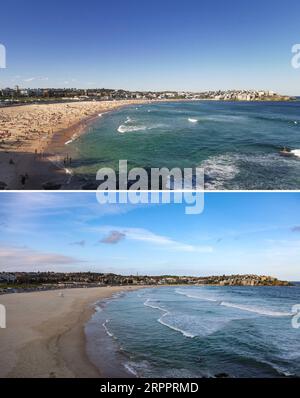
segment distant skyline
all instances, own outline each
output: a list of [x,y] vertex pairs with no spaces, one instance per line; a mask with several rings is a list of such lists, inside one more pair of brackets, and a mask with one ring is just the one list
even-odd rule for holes
[[254,0],[250,2],[213,0],[209,2],[196,0],[169,0],[145,2],[134,0],[107,2],[89,0],[85,2],[63,1],[41,2],[36,0],[6,2],[1,5],[0,43],[6,46],[7,54],[7,69],[0,69],[0,87],[35,87],[120,88],[131,90],[152,90],[199,91],[235,89],[256,89],[273,90],[282,94],[299,95],[300,69],[293,69],[291,65],[293,44],[300,43],[299,21],[300,5],[298,0],[288,0],[284,2],[276,2],[269,0]]
[[94,193],[13,193],[5,192],[0,195],[0,271],[79,271],[112,272],[120,274],[143,274],[154,275],[171,274],[197,276],[232,274],[265,274],[288,280],[300,280],[299,269],[300,247],[300,193],[205,193],[205,211],[199,215],[185,215],[184,204],[152,205],[110,205],[100,206]]

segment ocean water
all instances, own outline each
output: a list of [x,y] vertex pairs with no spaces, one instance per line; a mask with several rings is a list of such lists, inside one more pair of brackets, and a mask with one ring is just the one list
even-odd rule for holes
[[[197,101],[193,102],[157,103],[148,105],[130,106],[111,113],[101,115],[88,129],[87,133],[65,145],[64,150],[73,156],[73,173],[80,180],[95,182],[95,174],[100,167],[111,167],[118,170],[119,160],[128,160],[128,167],[143,167],[147,169],[154,167],[182,168],[189,167],[205,167],[205,188],[211,190],[222,189],[300,189],[300,101],[290,102],[232,102]],[[285,145],[293,151],[294,156],[288,157],[281,156],[279,152]]]
[[89,355],[96,366],[100,366],[105,376],[166,377],[213,377],[224,372],[230,377],[300,377],[300,329],[292,328],[293,306],[300,303],[300,285],[293,287],[236,287],[188,286],[150,288],[129,292],[100,303],[97,311],[86,328]]

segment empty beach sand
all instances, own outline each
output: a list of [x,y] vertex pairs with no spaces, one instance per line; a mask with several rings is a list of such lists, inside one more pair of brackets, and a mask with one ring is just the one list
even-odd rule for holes
[[[94,303],[101,299],[108,298],[118,292],[136,289],[134,287],[101,287],[97,288],[82,288],[0,295],[0,304],[5,305],[7,316],[6,329],[0,329],[0,378],[74,378],[101,377],[101,372],[90,362],[86,353],[86,342],[84,330],[84,326],[94,312]],[[102,361],[105,365],[105,357]]]
[[[83,133],[87,123],[95,117],[99,117],[102,113],[114,110],[124,106],[149,102],[141,100],[119,100],[121,101],[80,102],[16,106],[0,108],[0,182],[6,184],[6,189],[43,189],[43,184],[54,177],[58,184],[63,184],[66,179],[66,171],[64,167],[59,167],[59,162],[55,161],[55,154],[53,150],[58,143],[63,146],[66,141],[72,139],[74,134],[78,135]],[[55,140],[55,146],[51,145]],[[63,141],[58,138],[62,136]],[[26,176],[25,180],[21,177]]]

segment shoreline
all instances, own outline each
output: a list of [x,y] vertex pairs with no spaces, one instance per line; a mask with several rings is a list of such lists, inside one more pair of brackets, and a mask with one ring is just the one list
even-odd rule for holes
[[[17,105],[6,107],[0,107],[0,189],[13,190],[39,190],[78,189],[78,183],[71,185],[72,173],[64,163],[64,150],[65,145],[85,134],[87,127],[100,117],[106,114],[134,105],[176,102],[190,102],[196,100],[180,100],[176,99],[160,100],[130,100],[82,102],[72,102],[41,104]],[[16,123],[13,118],[6,120],[8,114],[19,118]],[[29,175],[24,184],[22,184],[22,175]],[[2,133],[8,134],[8,138],[3,138]],[[77,108],[77,112],[71,112],[73,108]],[[18,113],[24,114],[24,120]],[[82,180],[83,185],[89,182]],[[47,123],[48,118],[52,123]]]
[[[133,287],[123,286],[107,287],[65,289],[58,291],[33,292],[27,293],[9,294],[0,296],[0,303],[6,307],[7,319],[7,329],[0,329],[1,342],[0,351],[0,378],[80,378],[99,378],[103,377],[101,370],[92,363],[87,352],[87,341],[85,333],[85,326],[92,317],[96,310],[96,303],[102,300],[111,298],[114,294],[144,288],[144,286]],[[35,300],[38,293],[39,300]]]
[[[54,185],[64,188],[69,185],[70,177],[68,170],[63,163],[62,149],[66,143],[76,136],[76,138],[85,133],[85,128],[101,115],[132,105],[140,105],[154,102],[146,100],[122,100],[118,101],[88,102],[49,104],[33,104],[21,106],[14,106],[0,109],[0,118],[1,122],[0,135],[0,182],[4,183],[4,189],[14,190],[29,189],[60,189],[54,186],[46,188],[43,186],[50,181]],[[22,175],[29,175],[24,184],[22,184]]]

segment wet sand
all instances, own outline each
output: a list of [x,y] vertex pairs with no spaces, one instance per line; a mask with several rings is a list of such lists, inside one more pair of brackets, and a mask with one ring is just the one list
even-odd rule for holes
[[[139,287],[101,287],[97,288],[84,288],[0,295],[0,304],[5,305],[7,321],[6,329],[0,329],[0,378],[7,378],[89,378],[97,378],[102,377],[101,372],[90,361],[86,352],[86,339],[84,331],[84,326],[94,312],[94,303],[100,299],[108,298],[118,292],[132,290]],[[105,366],[105,358],[103,358],[103,366]]]

